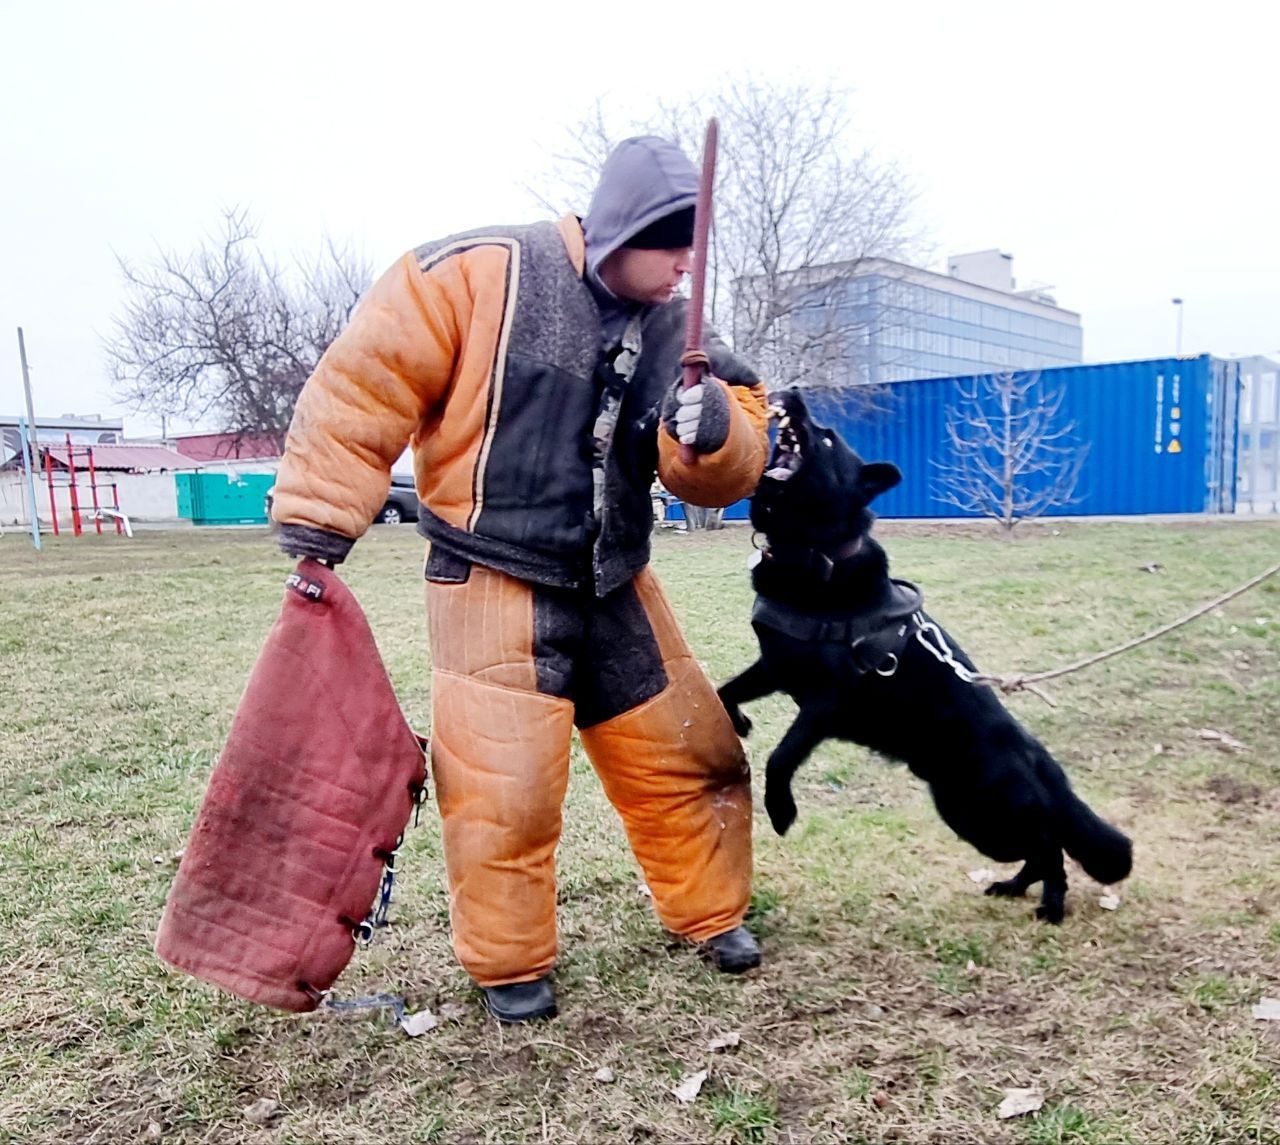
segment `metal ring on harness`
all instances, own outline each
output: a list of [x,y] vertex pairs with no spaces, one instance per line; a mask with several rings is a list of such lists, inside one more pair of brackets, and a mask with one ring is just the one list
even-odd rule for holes
[[351,929],[352,936],[358,946],[364,947],[368,947],[371,943],[374,931],[374,925],[370,920],[366,919]]
[[304,980],[301,980],[296,983],[298,989],[308,996],[316,1005],[328,1004],[332,988],[321,990]]
[[888,659],[893,661],[892,666],[886,670],[880,666],[873,669],[876,674],[886,678],[894,675],[899,667],[899,660],[897,655],[892,652],[888,654]]

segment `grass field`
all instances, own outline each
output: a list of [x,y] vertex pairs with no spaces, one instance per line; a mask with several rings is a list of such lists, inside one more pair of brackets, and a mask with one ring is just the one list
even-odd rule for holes
[[[376,1012],[287,1016],[247,1005],[167,969],[150,953],[154,930],[204,786],[258,647],[277,611],[287,566],[263,531],[185,531],[59,541],[38,556],[19,535],[0,538],[0,966],[0,1141],[27,1142],[874,1142],[1280,1142],[1280,1025],[1250,1015],[1262,996],[1280,996],[1280,577],[1159,642],[1051,685],[1058,708],[1021,696],[1010,705],[1055,752],[1084,796],[1135,838],[1136,867],[1113,912],[1099,906],[1100,889],[1074,868],[1065,925],[1053,929],[1033,921],[1034,901],[989,900],[966,872],[993,865],[946,831],[911,775],[848,745],[824,744],[796,782],[802,817],[784,841],[759,817],[752,926],[763,941],[767,965],[743,980],[720,978],[666,939],[652,917],[619,827],[583,757],[575,751],[560,864],[561,1018],[534,1028],[502,1028],[485,1018],[448,944],[438,825],[432,813],[408,836],[391,927],[355,958],[336,988],[343,999],[387,990],[443,1016],[439,1028],[413,1040]],[[1142,632],[1241,581],[1278,558],[1280,522],[1228,522],[1042,525],[1011,545],[976,526],[880,525],[896,573],[924,586],[929,607],[987,671],[1049,668]],[[722,680],[752,658],[746,531],[658,538],[655,561],[708,673]],[[410,529],[377,528],[357,546],[344,574],[365,606],[403,705],[424,730],[430,705],[418,541]],[[785,700],[758,702],[750,750],[760,763],[791,717]],[[1046,1099],[1039,1113],[1000,1121],[995,1110],[1010,1087],[1037,1087]],[[710,1068],[700,1095],[683,1105],[671,1092],[684,1077]],[[709,1040],[736,1031],[739,1044],[713,1053]]]

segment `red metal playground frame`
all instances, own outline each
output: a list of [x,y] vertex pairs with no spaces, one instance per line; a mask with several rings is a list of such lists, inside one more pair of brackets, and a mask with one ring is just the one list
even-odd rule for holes
[[[86,459],[89,484],[92,506],[88,513],[96,528],[97,533],[101,536],[103,518],[109,518],[114,521],[116,533],[133,537],[132,528],[128,518],[120,509],[118,484],[113,481],[103,484],[98,483],[92,446],[74,446],[68,433],[65,442],[68,461],[67,482],[74,536],[81,536],[83,530],[77,478],[76,457],[78,453]],[[45,466],[53,534],[57,537],[60,533],[56,501],[53,461],[51,451],[45,450]],[[111,491],[111,506],[103,505],[99,497],[99,489]]]

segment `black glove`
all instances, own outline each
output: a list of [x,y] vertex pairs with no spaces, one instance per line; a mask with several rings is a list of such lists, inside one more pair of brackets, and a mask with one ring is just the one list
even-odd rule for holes
[[670,435],[700,454],[712,453],[723,447],[729,434],[730,418],[729,398],[723,386],[715,379],[708,377],[695,386],[685,389],[681,380],[677,380],[662,402],[662,424]]
[[297,558],[312,557],[332,567],[344,560],[354,543],[352,539],[328,531],[306,526],[284,524],[277,528],[277,540],[280,548],[286,555]]

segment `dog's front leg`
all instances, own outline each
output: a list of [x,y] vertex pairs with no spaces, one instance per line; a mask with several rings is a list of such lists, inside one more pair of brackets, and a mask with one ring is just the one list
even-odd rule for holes
[[796,771],[816,746],[826,738],[819,726],[819,719],[802,708],[797,717],[769,758],[766,769],[765,807],[775,831],[780,835],[784,835],[796,818],[797,810],[791,790],[791,782]]
[[730,718],[736,733],[742,737],[749,735],[753,723],[741,710],[740,705],[773,693],[779,689],[763,658],[759,659],[744,671],[718,688],[718,695]]

